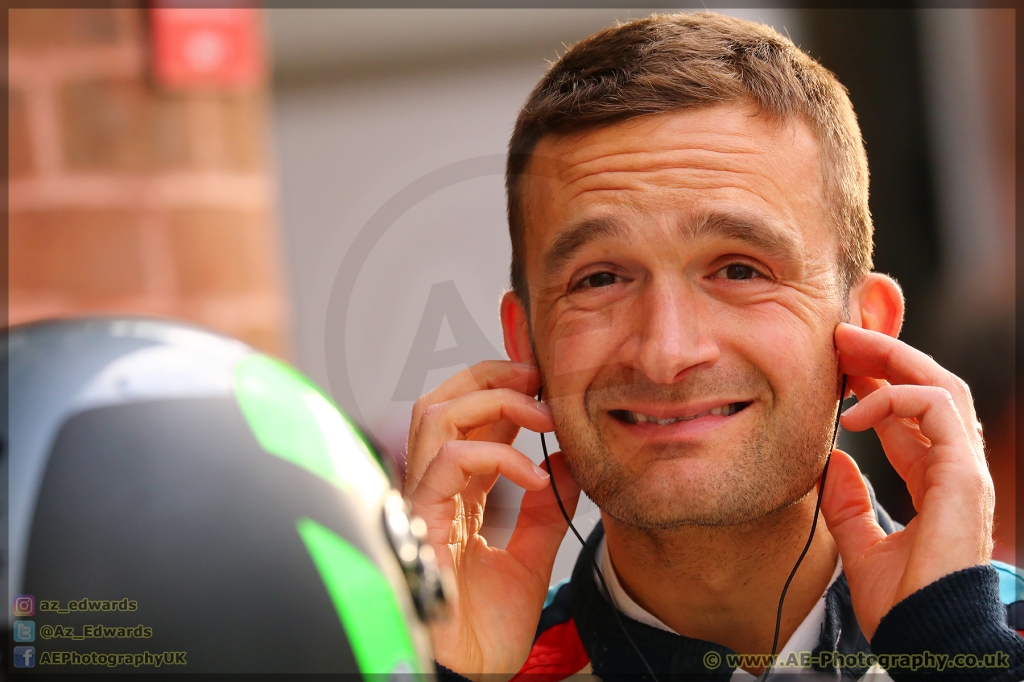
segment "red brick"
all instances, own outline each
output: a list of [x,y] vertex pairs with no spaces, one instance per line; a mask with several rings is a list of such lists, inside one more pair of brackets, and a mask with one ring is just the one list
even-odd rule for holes
[[9,177],[18,177],[31,174],[33,165],[31,155],[31,144],[25,99],[21,91],[12,88],[9,93]]
[[183,209],[174,212],[172,220],[172,240],[179,289],[183,295],[226,295],[276,291],[279,285],[273,235],[265,215],[257,212],[210,208],[206,209]]
[[127,296],[142,293],[144,286],[137,215],[133,212],[114,210],[57,210],[12,213],[9,218],[9,283],[11,289],[65,296],[70,300],[84,301],[116,296]]
[[259,170],[265,166],[266,142],[269,133],[266,112],[267,104],[265,96],[261,93],[245,93],[226,96],[224,100],[225,141],[226,164],[229,169],[245,171]]
[[189,130],[190,165],[198,169],[209,169],[248,172],[265,168],[266,138],[268,134],[266,110],[267,105],[265,92],[231,92],[209,93],[198,92],[189,94],[186,104]]
[[144,17],[143,10],[136,8],[23,8],[9,10],[9,48],[13,50],[38,50],[79,46],[108,45],[139,38]]
[[234,333],[233,336],[262,351],[281,358],[287,358],[287,344],[280,325],[272,325],[264,327],[251,327]]
[[[196,208],[158,209],[169,213],[158,234],[167,236],[154,247],[152,223],[135,210],[77,208],[13,212],[9,218],[10,318],[32,319],[44,316],[99,312],[171,315],[210,325],[268,352],[283,355],[286,349],[276,237],[268,211]],[[199,169],[249,173],[266,169],[267,139],[266,93],[166,93],[144,78],[96,76],[88,80],[64,82],[56,92],[64,168],[73,172],[109,172],[137,176],[160,171],[188,172]],[[88,9],[12,10],[10,17],[10,48],[29,61],[50,51],[141,42],[145,37],[145,11],[138,9]],[[25,176],[35,172],[23,92],[10,93],[9,128],[11,177]],[[225,202],[246,201],[247,197],[224,196]],[[225,183],[223,192],[232,193],[231,183]]]
[[264,292],[233,294],[200,294],[178,300],[177,315],[203,326],[244,341],[262,350],[284,357],[287,345],[284,334],[283,323],[284,302],[277,293]]
[[61,94],[61,111],[65,162],[69,168],[80,170],[146,171],[179,168],[187,165],[186,127],[182,97],[159,92],[142,81],[117,80],[113,81],[90,81],[65,85]]

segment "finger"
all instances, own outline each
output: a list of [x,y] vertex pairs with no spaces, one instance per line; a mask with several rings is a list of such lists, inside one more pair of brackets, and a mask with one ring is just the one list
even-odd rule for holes
[[920,432],[930,442],[929,452],[937,452],[937,446],[944,446],[941,452],[971,452],[969,438],[950,394],[942,387],[901,385],[882,387],[844,412],[841,421],[844,428],[853,431],[861,431],[875,426],[891,416],[907,419],[917,419]]
[[470,393],[446,402],[433,405],[424,411],[416,440],[411,442],[407,462],[407,491],[413,491],[432,458],[446,442],[466,439],[467,434],[474,429],[499,422],[506,421],[540,432],[552,431],[554,427],[550,409],[547,405],[506,387]]
[[471,508],[479,510],[482,519],[482,517],[487,495],[490,492],[500,476],[497,472],[489,475],[477,475],[473,476],[465,490],[462,493],[464,505],[468,512]]
[[941,387],[903,386],[884,386],[844,413],[842,420],[844,427],[853,430],[874,427],[879,434],[887,457],[906,484],[916,510],[920,511],[929,485],[929,477],[935,480],[931,473],[940,470],[932,465],[943,462],[953,466],[952,475],[964,481],[971,479],[970,474],[986,470],[986,466],[971,446],[957,411],[948,393]]
[[538,490],[548,486],[549,478],[547,472],[533,464],[530,459],[510,446],[496,443],[461,441],[450,441],[444,445],[425,471],[419,485],[410,497],[410,501],[416,506],[428,507],[448,503],[468,486],[473,476],[487,477],[500,474],[527,490]]
[[840,323],[835,330],[834,338],[840,355],[840,370],[848,375],[869,376],[900,384],[936,385],[950,373],[924,353],[893,337],[845,323]]
[[835,540],[844,564],[848,569],[875,544],[886,536],[877,522],[867,487],[854,460],[845,452],[837,449],[832,451],[829,467],[821,502],[821,511],[829,531]]
[[505,420],[479,428],[474,429],[467,433],[467,440],[480,440],[510,444],[514,441],[520,430],[520,426],[506,420]]
[[[910,495],[914,496],[913,477],[905,462],[911,463],[925,456],[933,443],[921,433],[921,426],[916,419],[904,419],[894,415],[874,425],[874,429],[878,434],[885,451],[892,454],[889,458],[896,470],[910,488]],[[848,385],[852,387],[857,396],[858,400],[862,400],[873,392],[891,384],[885,381],[868,377],[849,377]]]
[[[523,498],[517,523],[506,549],[546,584],[549,580],[555,557],[567,530],[568,526],[559,508],[552,488],[549,486],[539,490],[527,492]],[[566,512],[571,519],[575,513],[581,490],[568,470],[561,452],[556,452],[549,457],[554,474],[554,481]]]
[[[927,454],[927,450],[931,445],[930,441],[922,435],[916,420],[907,420],[893,416],[873,425],[884,449],[897,472],[908,485],[916,508],[918,501],[915,493],[918,489],[919,477],[912,472],[913,464]],[[848,378],[848,385],[861,401],[882,387],[890,385],[887,382],[869,377],[854,376]]]
[[875,429],[888,459],[897,473],[906,484],[915,510],[920,510],[921,497],[925,490],[925,473],[927,469],[927,456],[932,444],[921,432],[918,425],[907,420],[893,416],[875,425]]
[[540,385],[540,376],[536,366],[526,363],[517,363],[493,360],[480,362],[465,370],[458,372],[440,385],[420,398],[414,403],[410,426],[409,443],[413,443],[423,412],[432,405],[445,402],[469,393],[497,388],[508,388],[529,395],[535,395]]
[[890,386],[876,392],[850,410],[848,428],[856,430],[865,425],[872,426],[878,419],[916,418],[921,435],[929,441],[930,446],[922,451],[909,448],[902,451],[886,449],[886,455],[907,483],[916,509],[923,511],[927,495],[934,489],[941,489],[965,499],[972,499],[990,478],[983,452],[972,447],[970,437],[948,393],[942,387]]
[[867,376],[847,375],[847,389],[857,396],[858,400],[862,399],[888,383],[884,381]]
[[909,384],[925,386],[940,386],[949,392],[964,422],[972,425],[971,441],[977,448],[982,446],[980,428],[973,428],[977,421],[970,389],[964,381],[941,366],[929,356],[899,340],[886,335],[843,323],[836,328],[835,339],[840,355],[840,371],[853,376],[868,376],[885,380],[896,385]]

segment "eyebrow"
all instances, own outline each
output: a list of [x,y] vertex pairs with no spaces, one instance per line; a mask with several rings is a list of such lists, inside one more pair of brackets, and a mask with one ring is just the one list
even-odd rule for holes
[[[689,220],[679,229],[684,238],[693,241],[711,238],[718,238],[743,242],[788,265],[799,264],[801,251],[798,240],[791,234],[772,222],[752,217],[715,211],[707,211],[698,214],[694,220]],[[624,224],[611,217],[594,217],[584,219],[563,230],[545,254],[543,260],[543,270],[549,274],[561,268],[581,249],[588,244],[601,238],[616,237],[631,241],[636,237]]]
[[791,232],[784,229],[773,221],[767,221],[759,218],[715,211],[701,213],[697,220],[684,229],[690,239],[718,238],[743,242],[748,244],[772,258],[788,265],[798,264],[801,260],[800,242]]
[[617,237],[626,238],[628,230],[624,225],[610,217],[593,217],[584,219],[575,223],[561,232],[544,255],[543,262],[543,268],[546,273],[555,272],[567,263],[574,255],[578,251],[589,243],[605,237]]

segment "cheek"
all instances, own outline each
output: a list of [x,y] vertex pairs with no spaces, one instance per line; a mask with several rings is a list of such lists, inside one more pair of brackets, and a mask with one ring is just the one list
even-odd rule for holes
[[811,382],[819,381],[823,371],[834,368],[835,355],[830,336],[808,326],[799,318],[781,306],[769,304],[759,309],[733,310],[731,315],[723,310],[717,316],[721,322],[720,340],[729,339],[728,345],[765,374],[776,392],[806,391]]
[[549,360],[548,373],[559,379],[560,383],[568,385],[586,385],[592,376],[605,366],[612,362],[623,329],[622,320],[617,320],[615,314],[607,313],[580,315],[559,325],[552,336],[551,353]]
[[611,315],[599,315],[578,321],[559,330],[552,346],[551,372],[561,380],[569,382],[584,381],[610,362],[615,344],[614,337],[619,329],[612,320]]

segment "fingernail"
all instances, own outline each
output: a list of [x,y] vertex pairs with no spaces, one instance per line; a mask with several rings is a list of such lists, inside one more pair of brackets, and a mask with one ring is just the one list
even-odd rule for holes
[[532,363],[520,362],[512,362],[513,366],[523,371],[528,371],[534,368],[534,366]]
[[534,465],[534,472],[540,479],[545,480],[550,478],[550,474],[545,470],[539,466]]
[[545,415],[550,416],[552,415],[551,408],[547,404],[540,401],[534,401],[534,406]]
[[859,404],[859,402],[858,402],[849,407],[842,411],[842,416],[845,416],[855,410],[855,409]]

